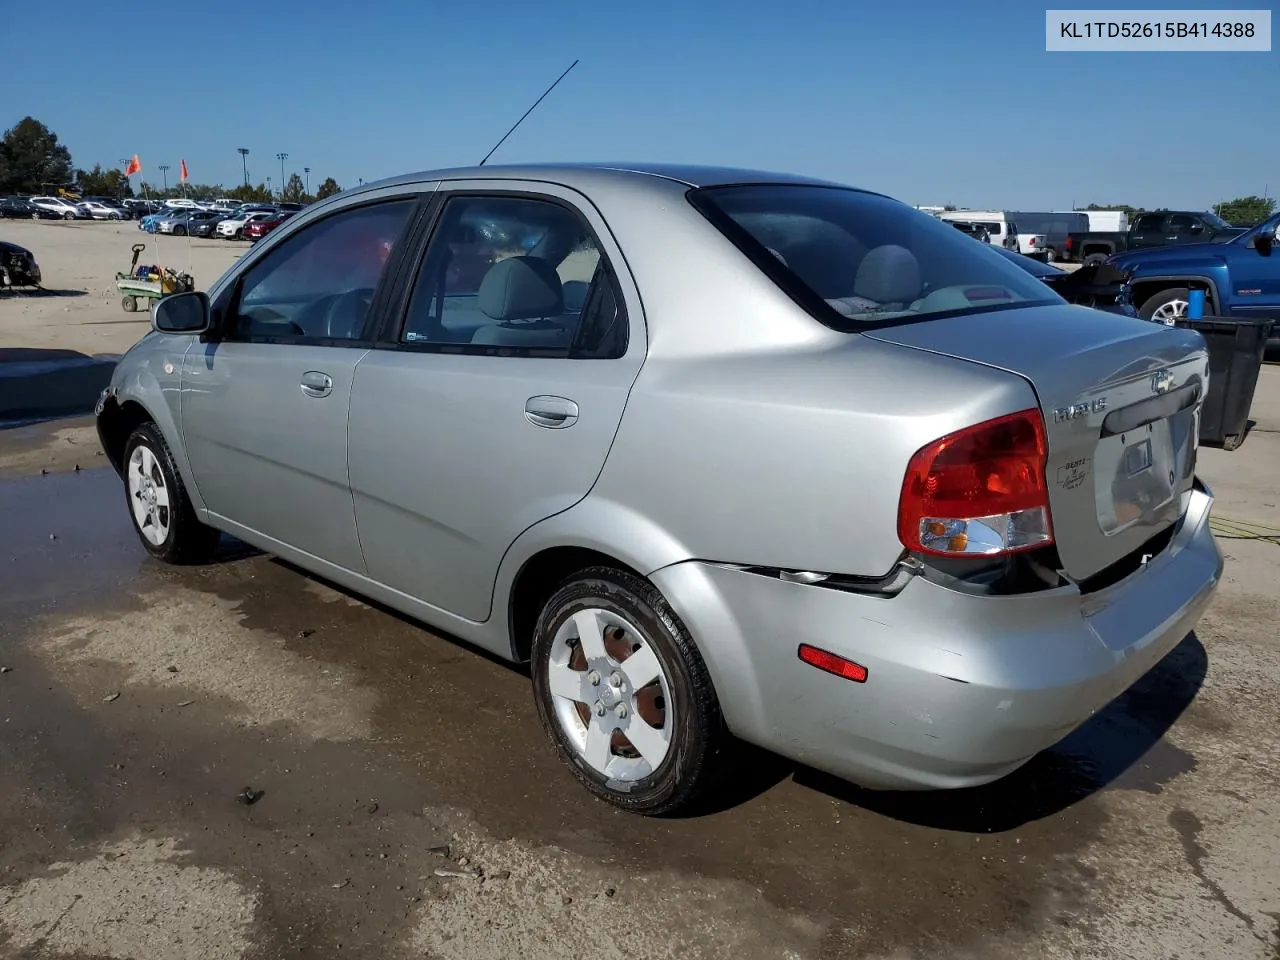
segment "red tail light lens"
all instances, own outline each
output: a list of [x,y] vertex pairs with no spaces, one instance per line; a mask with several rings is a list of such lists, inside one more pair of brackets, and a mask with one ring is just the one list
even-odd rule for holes
[[918,451],[908,463],[899,505],[898,528],[900,540],[909,550],[940,556],[997,556],[1053,543],[1045,469],[1048,449],[1041,412],[1031,409],[975,425],[937,440]]

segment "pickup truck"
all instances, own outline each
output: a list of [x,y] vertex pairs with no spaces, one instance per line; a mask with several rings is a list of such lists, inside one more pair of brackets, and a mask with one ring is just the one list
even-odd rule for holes
[[1280,213],[1260,224],[1224,241],[1127,251],[1110,257],[1105,261],[1128,274],[1130,300],[1143,318],[1171,324],[1186,314],[1190,289],[1206,291],[1205,315],[1251,319],[1276,318],[1266,346],[1280,349]]
[[1101,262],[1111,255],[1131,250],[1176,245],[1226,242],[1244,233],[1246,228],[1233,227],[1212,212],[1174,211],[1159,211],[1139,215],[1127,232],[1072,232],[1067,235],[1061,259],[1086,263]]

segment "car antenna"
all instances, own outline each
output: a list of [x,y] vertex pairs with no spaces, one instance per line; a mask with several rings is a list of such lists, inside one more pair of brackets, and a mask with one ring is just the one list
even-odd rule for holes
[[576,59],[570,65],[543,93],[503,136],[480,162],[480,166],[484,165],[496,151],[515,130],[551,92],[580,61]]

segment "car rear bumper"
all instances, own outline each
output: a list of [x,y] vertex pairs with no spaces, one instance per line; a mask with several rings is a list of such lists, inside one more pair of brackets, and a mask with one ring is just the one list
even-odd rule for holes
[[[1074,585],[1018,596],[977,596],[954,591],[916,576],[893,598],[789,582],[728,565],[689,561],[659,570],[651,578],[691,630],[706,661],[731,730],[741,738],[866,787],[885,789],[946,789],[980,785],[1002,777],[1066,736],[1134,683],[1190,633],[1215,592],[1224,565],[1208,524],[1212,497],[1201,485],[1194,493],[1182,526],[1164,551],[1114,586],[1083,596]],[[855,683],[817,670],[797,659],[803,642],[854,660],[869,669],[866,683]]]

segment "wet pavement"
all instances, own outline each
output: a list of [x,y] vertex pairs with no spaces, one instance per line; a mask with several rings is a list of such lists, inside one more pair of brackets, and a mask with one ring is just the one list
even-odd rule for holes
[[[1280,957],[1280,678],[1274,544],[1232,542],[1227,584],[1201,627],[1126,695],[1057,747],[995,786],[952,794],[876,795],[744,749],[736,780],[693,816],[657,822],[619,813],[587,796],[560,767],[539,726],[526,674],[228,540],[219,562],[195,569],[171,569],[147,559],[129,527],[119,478],[80,454],[87,466],[24,474],[0,482],[0,830],[0,957],[228,957],[648,958]],[[0,461],[30,452],[0,434]],[[53,424],[46,436],[76,436]]]

